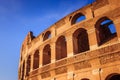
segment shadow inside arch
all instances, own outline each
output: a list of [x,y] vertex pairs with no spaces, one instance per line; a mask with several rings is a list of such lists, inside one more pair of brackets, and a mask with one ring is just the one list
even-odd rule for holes
[[116,73],[111,73],[113,74],[108,75],[105,80],[120,80],[120,74]]

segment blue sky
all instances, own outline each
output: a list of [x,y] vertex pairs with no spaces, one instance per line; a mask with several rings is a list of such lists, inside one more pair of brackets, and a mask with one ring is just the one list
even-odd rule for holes
[[34,35],[36,36],[47,28],[51,25],[58,21],[58,20],[62,18],[68,14],[88,4],[92,1],[95,1],[93,0],[0,0],[0,80],[17,80],[18,70],[18,66],[20,51],[21,46],[22,42],[29,31],[33,31]]

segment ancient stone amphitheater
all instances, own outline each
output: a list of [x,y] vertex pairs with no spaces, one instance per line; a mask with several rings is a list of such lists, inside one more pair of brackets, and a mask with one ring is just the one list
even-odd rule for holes
[[120,80],[120,0],[95,0],[97,1],[84,7],[68,15],[57,22],[51,26],[39,35],[36,37],[32,35],[34,34],[30,31],[23,42],[21,50],[19,66],[18,75],[18,80]]

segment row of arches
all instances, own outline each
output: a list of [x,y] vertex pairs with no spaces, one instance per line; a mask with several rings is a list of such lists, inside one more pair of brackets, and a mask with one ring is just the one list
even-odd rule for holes
[[[100,45],[107,41],[107,39],[111,39],[109,38],[116,36],[116,29],[114,24],[112,20],[111,20],[107,17],[103,17],[97,21],[95,25],[95,26],[97,37],[98,44]],[[77,14],[73,17],[71,21],[71,25],[75,24],[82,21],[86,19],[86,18],[83,14],[79,13]],[[44,41],[50,38],[51,38],[51,33],[52,32],[48,31],[44,34],[43,41]],[[85,33],[86,30],[85,31],[84,29],[80,31],[79,29],[74,36],[79,36],[80,38],[81,34],[80,36],[79,32],[84,32],[85,34],[86,35],[81,35],[83,36],[87,36],[87,33]]]
[[[73,35],[73,43],[75,47],[74,50],[74,54],[79,54],[77,53],[83,52],[89,50],[89,46],[88,35],[85,29],[81,28],[80,28],[76,30]],[[55,54],[56,58],[56,60],[59,60],[64,58],[67,57],[67,42],[65,36],[63,36],[63,35],[59,37],[56,42],[56,47],[55,51],[56,49],[55,53],[57,54]],[[42,58],[43,56],[42,64],[43,66],[47,64],[51,63],[51,46],[52,45],[48,44],[44,46],[43,51]],[[40,53],[39,50],[36,50],[33,56],[33,70],[39,68],[39,64],[40,65],[39,63],[40,59],[40,55],[39,57]],[[31,61],[31,57],[29,54],[27,61],[26,71],[26,75],[28,75],[30,71],[31,67],[30,69]]]
[[[81,13],[76,14],[73,18],[72,16],[70,17],[71,25],[75,24],[82,21],[86,19],[86,17]],[[47,39],[51,38],[51,31],[48,31],[44,33],[43,36],[43,41],[47,40]]]
[[[116,36],[116,29],[114,24],[112,20],[111,20],[107,17],[103,17],[101,18],[96,22],[95,26],[96,32],[98,43],[98,45],[100,45],[107,41],[107,40],[112,38],[112,37]],[[85,15],[84,15],[80,13],[77,14],[73,17],[71,21],[71,25],[75,24],[82,21],[86,19]]]
[[[98,44],[101,45],[112,38],[117,36],[116,33],[116,29],[114,24],[113,21],[106,17],[104,17],[100,18],[97,22],[96,21],[95,28],[97,39]],[[76,54],[90,50],[89,41],[87,30],[83,28],[78,28],[77,31],[76,29],[72,35],[73,45],[73,51],[74,55]],[[67,57],[67,44],[70,44],[66,42],[66,37],[62,35],[63,36],[58,37],[58,38],[55,44],[56,44],[55,51],[56,60],[59,60],[63,58]],[[51,46],[52,45],[48,44],[44,46],[43,50],[43,54],[42,54],[43,56],[42,65],[45,65],[51,63]],[[33,69],[35,69],[39,68],[40,62],[39,63],[40,59],[40,55],[39,57],[40,53],[39,50],[36,50],[33,56],[34,57],[33,60],[34,58],[33,63]],[[26,74],[27,76],[30,71],[31,67],[30,68],[31,62],[31,56],[29,55],[27,59]],[[49,35],[48,34],[52,33],[50,32],[49,31],[47,35],[46,33],[47,37],[44,37],[44,41],[45,40],[51,36]],[[24,71],[25,70],[21,71],[24,72]]]
[[[111,24],[113,25],[113,22],[109,19],[105,17],[103,18],[101,18],[97,23],[95,27],[96,28],[96,32],[98,39],[98,41],[99,45],[100,45],[107,40],[108,40],[114,36],[116,35],[116,31],[112,31],[111,28],[109,28],[111,25]],[[80,28],[76,30],[73,34],[73,48],[74,54],[76,54],[87,51],[90,49],[89,44],[88,35],[87,31],[83,28]],[[67,42],[65,36],[61,36],[57,39],[56,44],[56,60],[60,60],[61,59],[67,57]],[[43,52],[43,63],[41,64],[45,65],[51,63],[51,48],[50,44],[48,44],[44,47]],[[34,55],[34,64],[33,69],[35,69],[39,67],[39,51],[36,51]],[[112,26],[113,28],[114,30],[115,28],[115,26]],[[29,58],[28,56],[28,60],[31,60]],[[28,62],[28,67],[30,65]],[[31,61],[27,61],[29,62]],[[29,70],[29,67],[28,68]]]

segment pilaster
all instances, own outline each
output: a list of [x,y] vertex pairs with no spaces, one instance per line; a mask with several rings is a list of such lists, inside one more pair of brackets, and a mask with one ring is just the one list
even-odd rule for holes
[[116,29],[117,36],[119,41],[120,41],[120,21],[119,23],[120,19],[116,18],[118,19],[114,20],[114,22]]
[[98,45],[97,41],[97,37],[96,33],[95,28],[93,28],[88,31],[88,36],[89,42],[90,50],[92,50],[96,49]]
[[67,56],[70,57],[74,55],[73,50],[73,41],[72,34],[68,35],[67,35],[66,41],[67,39]]
[[43,49],[40,48],[39,53],[40,51],[39,58],[39,68],[43,66]]
[[51,63],[55,63],[56,59],[56,51],[55,53],[56,46],[55,42],[52,42],[51,45]]

